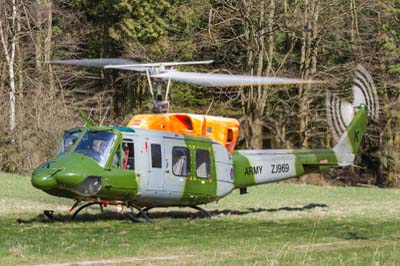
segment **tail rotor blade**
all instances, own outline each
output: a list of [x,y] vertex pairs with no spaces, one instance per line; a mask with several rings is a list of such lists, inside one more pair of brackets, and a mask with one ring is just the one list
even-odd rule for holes
[[327,120],[331,130],[332,136],[336,142],[344,132],[354,116],[354,109],[352,104],[346,101],[342,100],[335,95],[328,93],[326,98],[327,114]]
[[368,116],[373,120],[377,121],[379,118],[379,101],[377,91],[371,76],[365,68],[358,64],[355,71],[352,89],[353,95],[353,103],[341,99],[335,95],[328,93],[326,98],[327,114],[327,120],[333,137],[336,141],[343,135],[346,129],[355,115],[356,108],[363,104],[365,105],[368,112]]
[[352,89],[354,97],[353,105],[358,106],[361,104],[365,104],[367,107],[368,113],[371,118],[375,120],[379,120],[379,103],[377,91],[371,76],[367,70],[362,66],[358,65],[355,71]]

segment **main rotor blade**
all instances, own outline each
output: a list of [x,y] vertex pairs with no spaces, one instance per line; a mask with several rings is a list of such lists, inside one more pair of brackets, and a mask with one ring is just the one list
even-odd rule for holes
[[117,69],[144,72],[148,69],[154,68],[171,67],[181,65],[190,65],[209,64],[213,62],[213,60],[203,61],[174,62],[165,62],[145,63],[141,63],[132,60],[119,58],[100,58],[98,59],[84,59],[62,60],[50,61],[49,64],[72,65],[84,66],[93,67],[101,67],[107,69]]
[[261,77],[257,76],[237,75],[221,74],[203,73],[189,72],[171,71],[167,71],[157,74],[151,75],[151,77],[155,78],[176,80],[177,81],[210,87],[228,87],[241,86],[262,85],[266,86],[277,85],[306,84],[320,84],[326,82],[315,80],[307,80],[291,78],[271,77]]
[[192,65],[209,64],[213,62],[213,60],[209,60],[205,61],[197,61],[177,62],[164,62],[146,63],[126,64],[125,65],[115,64],[106,65],[104,68],[109,69],[109,68],[114,69],[132,70],[132,68],[143,67],[147,68],[160,67],[169,67],[183,65]]
[[141,72],[145,72],[149,70],[154,73],[153,70],[160,71],[156,74],[151,74],[151,77],[169,80],[169,79],[208,87],[228,87],[241,86],[262,85],[266,86],[277,85],[306,84],[315,84],[326,83],[322,81],[275,77],[266,77],[239,75],[218,74],[190,72],[182,72],[174,70],[165,70],[166,67],[171,67],[181,65],[185,65],[208,64],[213,62],[212,60],[206,61],[178,62],[139,63],[133,60],[118,58],[101,58],[99,59],[84,59],[62,60],[50,61],[49,64],[72,65],[95,67],[101,67],[107,69],[117,69]]
[[[48,62],[51,64],[68,65],[74,65],[92,67],[103,67],[111,65],[129,65],[138,64],[138,62],[133,60],[118,58],[101,58],[97,59],[83,59],[61,60],[52,61]],[[135,67],[130,70],[142,72],[146,71],[146,67]]]

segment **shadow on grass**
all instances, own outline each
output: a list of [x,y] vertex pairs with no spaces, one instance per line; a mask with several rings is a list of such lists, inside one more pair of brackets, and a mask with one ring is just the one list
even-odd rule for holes
[[[103,213],[83,213],[76,216],[75,220],[71,220],[71,215],[58,214],[54,215],[54,219],[52,220],[47,217],[43,214],[39,214],[38,216],[28,220],[17,219],[17,223],[23,224],[36,223],[36,222],[43,223],[66,222],[89,222],[113,220],[121,220],[130,221],[124,214],[110,211],[106,211]],[[325,208],[329,206],[325,204],[311,203],[301,207],[284,207],[271,209],[259,208],[249,208],[246,210],[233,210],[229,209],[209,211],[209,214],[214,217],[228,215],[246,215],[254,213],[287,211],[304,211],[319,208]],[[162,211],[149,211],[148,216],[152,219],[170,218],[173,219],[185,219],[208,218],[208,216],[201,212],[185,210],[179,211],[173,210],[168,212],[167,208],[154,208],[157,209],[162,209]]]
[[345,236],[344,235],[343,239],[348,240],[367,240],[371,238],[369,237],[363,236],[358,232],[347,232]]
[[326,208],[329,206],[325,204],[311,203],[302,207],[285,207],[274,209],[267,209],[268,212],[287,211],[301,211],[313,209],[318,208]]
[[228,215],[245,215],[253,213],[269,212],[290,211],[302,211],[309,210],[317,208],[325,208],[329,206],[325,204],[311,203],[301,207],[285,207],[269,209],[261,208],[249,208],[245,211],[229,210],[228,208],[227,210],[215,211],[211,212],[217,215],[221,214]]
[[41,223],[67,222],[93,222],[97,221],[120,220],[128,220],[123,214],[116,212],[108,211],[103,212],[105,213],[98,213],[94,214],[88,213],[79,214],[74,220],[71,219],[72,215],[60,214],[55,214],[53,219],[48,218],[45,214],[40,214],[35,217],[31,219],[23,220],[25,219],[17,219],[16,222],[20,224]]

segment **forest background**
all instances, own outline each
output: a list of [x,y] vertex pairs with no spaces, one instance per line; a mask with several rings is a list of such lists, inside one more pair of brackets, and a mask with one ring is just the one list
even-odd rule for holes
[[0,0],[0,171],[27,172],[54,154],[58,142],[65,129],[83,125],[76,108],[84,109],[98,124],[126,124],[132,115],[149,111],[149,95],[146,78],[131,72],[50,65],[46,63],[51,60],[85,58],[130,58],[141,62],[215,60],[212,65],[184,69],[189,70],[320,79],[330,81],[322,86],[254,88],[212,89],[173,83],[171,111],[205,113],[213,101],[209,114],[235,117],[241,121],[241,131],[238,148],[323,148],[335,145],[327,124],[325,100],[327,92],[336,92],[345,97],[351,95],[352,72],[357,64],[362,64],[372,73],[380,99],[380,120],[372,123],[356,161],[357,166],[346,170],[335,170],[324,174],[326,179],[338,180],[347,184],[368,184],[391,187],[400,185],[400,82],[400,0],[337,0],[329,1],[307,0],[193,0]]

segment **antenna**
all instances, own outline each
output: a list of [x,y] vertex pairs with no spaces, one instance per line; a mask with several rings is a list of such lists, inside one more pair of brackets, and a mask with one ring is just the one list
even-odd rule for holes
[[206,114],[207,116],[214,102],[214,98],[211,103],[210,104],[210,105],[207,110]]
[[101,121],[100,125],[103,125],[103,123],[105,119],[110,107],[108,105],[107,108],[105,112],[102,120]]
[[81,110],[79,108],[75,109],[77,110],[80,116],[85,123],[86,123],[85,126],[93,126],[94,124],[92,120]]

